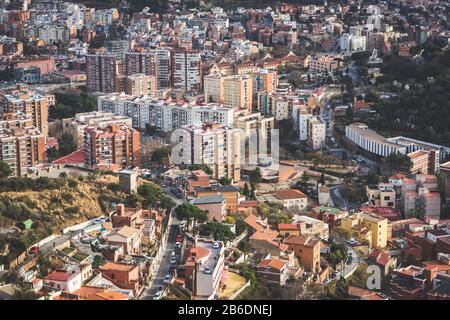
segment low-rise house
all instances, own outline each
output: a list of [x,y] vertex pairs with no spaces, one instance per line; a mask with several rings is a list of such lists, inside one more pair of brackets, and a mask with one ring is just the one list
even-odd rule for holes
[[301,235],[307,235],[317,237],[323,239],[328,239],[329,233],[329,229],[328,224],[318,219],[315,219],[311,217],[303,215],[294,215],[293,219],[294,223],[298,223],[301,227],[300,232]]
[[119,245],[123,247],[125,253],[130,254],[139,254],[141,249],[141,238],[142,234],[141,230],[126,226],[124,226],[118,230],[114,230],[109,234],[107,236],[107,244],[112,245]]
[[191,174],[186,177],[182,180],[182,184],[188,194],[192,194],[195,192],[195,188],[198,187],[209,187],[210,185],[210,178],[208,174],[207,174],[202,170],[195,170],[191,172]]
[[204,196],[194,199],[195,200],[191,203],[196,206],[207,214],[208,221],[216,220],[218,221],[222,221],[226,214],[225,203],[225,197],[222,195],[214,195],[212,196]]
[[262,260],[257,266],[257,276],[271,283],[275,283],[283,286],[289,278],[291,276],[297,279],[302,273],[302,268],[293,268],[289,266],[289,262],[287,261],[275,258],[271,258]]
[[369,257],[369,261],[374,264],[379,266],[381,269],[384,275],[386,275],[392,270],[396,267],[397,261],[396,257],[391,257],[388,253],[384,252],[381,252],[377,250],[375,250],[370,253]]
[[207,187],[195,187],[195,195],[198,197],[218,195],[222,195],[225,199],[226,211],[232,213],[236,213],[238,208],[240,195],[240,191],[238,187],[229,185],[223,186],[219,184],[215,184]]
[[320,240],[316,238],[309,236],[299,235],[297,236],[291,236],[284,240],[284,244],[294,251],[295,256],[298,258],[300,265],[304,267],[307,271],[318,272],[320,271]]
[[66,270],[57,270],[53,271],[44,278],[44,286],[47,286],[57,290],[65,291],[66,292],[71,293],[80,288],[82,284],[82,278],[81,274],[80,269],[76,267],[77,268],[69,268]]
[[120,288],[133,290],[134,295],[138,296],[141,291],[143,290],[145,282],[140,278],[139,271],[139,267],[135,265],[131,264],[118,263],[112,262],[108,262],[98,269],[102,273],[103,277],[105,277],[113,283]]
[[307,197],[305,194],[298,190],[294,189],[288,189],[284,190],[279,190],[275,192],[275,196],[278,200],[277,202],[281,203],[286,209],[297,209],[302,210],[306,209],[308,204]]

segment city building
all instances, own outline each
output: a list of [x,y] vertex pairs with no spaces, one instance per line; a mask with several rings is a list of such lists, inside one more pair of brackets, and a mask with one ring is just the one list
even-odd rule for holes
[[[191,164],[206,164],[212,169],[214,178],[219,179],[223,177],[229,178],[236,182],[240,180],[240,149],[241,139],[239,130],[213,123],[205,123],[201,125],[189,125],[182,127],[184,133],[179,136],[178,143],[174,148],[175,152],[179,152],[179,159],[180,163]],[[178,159],[172,159],[174,162]]]
[[224,103],[225,105],[247,110],[251,111],[253,103],[253,78],[249,75],[239,75],[223,76],[219,74],[214,74],[212,75],[208,75],[204,77],[204,91],[205,101],[210,102],[217,102]]
[[45,136],[48,134],[48,110],[50,107],[55,105],[55,96],[48,94],[44,95],[31,90],[25,85],[17,85],[17,88],[9,90],[0,90],[1,108],[0,113],[21,113],[31,118],[33,126],[40,130]]
[[362,123],[353,123],[346,127],[346,138],[365,150],[380,156],[386,157],[393,153],[397,153],[406,154],[406,147],[392,142],[373,131],[368,128],[368,126]]
[[184,50],[182,51],[175,51],[172,55],[172,61],[171,65],[172,69],[172,86],[175,90],[179,90],[184,93],[189,92],[195,92],[197,93],[201,91],[201,58],[200,53],[192,50]]
[[225,271],[224,254],[225,251],[223,243],[204,239],[196,239],[193,247],[189,249],[187,258],[185,264],[186,286],[192,291],[192,300],[210,300],[217,299],[219,290],[221,287],[223,275]]
[[295,255],[298,259],[300,265],[306,269],[304,270],[310,271],[316,273],[320,271],[320,253],[321,241],[317,238],[309,236],[301,235],[294,235],[289,237],[284,240],[284,244],[288,245],[289,249],[293,250]]
[[396,193],[393,185],[385,183],[381,183],[375,186],[373,185],[367,185],[366,189],[369,205],[373,207],[385,207],[396,208]]
[[312,147],[313,150],[318,150],[322,148],[324,146],[326,137],[326,124],[324,120],[319,117],[314,117],[307,120],[308,126],[307,124],[308,131],[307,136],[308,136],[307,140],[308,144]]
[[349,232],[353,238],[361,242],[365,243],[371,248],[382,248],[386,247],[387,243],[388,233],[388,220],[380,217],[363,213],[355,213],[357,214],[350,215],[341,219],[341,228]]
[[275,192],[275,196],[278,200],[283,206],[284,208],[289,209],[295,209],[302,210],[306,209],[308,204],[308,200],[306,195],[300,191],[295,189],[287,189],[283,190],[278,190]]
[[406,214],[411,214],[416,215],[422,219],[435,218],[439,218],[441,210],[441,197],[438,188],[438,182],[436,176],[433,175],[417,174],[414,179],[404,178],[402,184],[402,198],[403,212]]
[[311,59],[309,66],[309,71],[315,73],[325,73],[333,71],[339,68],[339,62],[337,61],[335,56],[325,55],[321,55],[319,56],[313,56]]
[[86,63],[87,85],[88,90],[92,92],[99,92],[110,93],[115,91],[115,78],[117,74],[116,54],[87,54],[86,57]]
[[104,128],[96,127],[87,127],[84,132],[85,136],[84,144],[84,148],[86,163],[90,168],[94,168],[118,171],[125,168],[140,166],[140,134],[137,130],[124,126],[113,124]]
[[226,210],[225,197],[222,195],[214,195],[212,196],[204,196],[194,199],[195,200],[191,203],[196,206],[207,214],[208,221],[212,221],[215,220],[221,222],[224,218],[226,214]]
[[37,129],[33,127],[21,128],[17,128],[0,130],[0,160],[1,160],[8,164],[12,171],[12,176],[26,176],[29,168],[46,161],[46,140],[44,135]]
[[116,93],[98,97],[98,108],[100,111],[122,115],[132,118],[133,127],[140,129],[145,129],[147,125],[154,127],[158,130],[165,132],[171,132],[184,126],[204,123],[209,122],[213,122],[228,126],[233,126],[234,110],[232,107],[225,106],[215,103],[200,104],[177,102],[153,98],[146,96],[138,97],[121,94]]
[[74,118],[68,118],[62,120],[63,131],[71,134],[75,142],[79,148],[83,147],[84,143],[85,135],[85,129],[88,127],[94,127],[105,128],[110,125],[114,124],[127,126],[131,128],[132,126],[132,119],[128,117],[106,112],[98,111],[92,111],[94,112],[81,113],[77,113]]
[[156,77],[152,75],[150,76],[143,74],[135,74],[125,77],[125,85],[124,83],[125,90],[124,90],[127,95],[136,96],[147,96],[155,97],[157,90],[157,81]]

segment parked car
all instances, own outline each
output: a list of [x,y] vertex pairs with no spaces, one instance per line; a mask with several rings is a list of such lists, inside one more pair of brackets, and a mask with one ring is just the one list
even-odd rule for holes
[[176,237],[176,242],[180,242],[180,243],[184,240],[184,236],[182,234],[178,234]]
[[220,243],[219,242],[215,242],[213,245],[213,249],[218,249],[220,247]]
[[34,246],[29,249],[29,254],[38,254],[40,251],[38,246]]
[[175,257],[171,257],[170,259],[170,263],[171,265],[175,265],[177,262],[176,258]]
[[153,298],[155,300],[160,300],[162,298],[164,290],[163,286],[159,286],[156,293],[155,294]]
[[204,273],[207,274],[211,274],[211,269],[209,267],[205,267],[204,269]]
[[169,273],[167,273],[164,278],[163,283],[168,284],[169,284],[172,277],[173,276]]

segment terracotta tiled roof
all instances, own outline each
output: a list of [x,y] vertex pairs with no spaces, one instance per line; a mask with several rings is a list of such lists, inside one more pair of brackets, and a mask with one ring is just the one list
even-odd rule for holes
[[295,189],[288,189],[284,190],[278,190],[276,193],[276,195],[279,199],[284,200],[297,199],[302,198],[306,198],[306,195],[300,191]]
[[257,221],[257,217],[255,215],[251,214],[243,221],[247,224],[254,229],[258,231],[264,230],[264,227],[260,225]]
[[68,155],[53,161],[54,164],[81,164],[85,163],[85,154],[83,149],[81,149],[76,151],[75,151]]
[[286,262],[279,259],[264,259],[266,260],[262,260],[258,265],[258,267],[264,267],[268,266],[269,267],[277,270],[281,270],[286,264]]

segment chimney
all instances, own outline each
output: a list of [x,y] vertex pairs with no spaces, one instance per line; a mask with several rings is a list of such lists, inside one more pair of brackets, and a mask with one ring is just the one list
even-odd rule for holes
[[123,216],[125,213],[125,208],[124,204],[118,204],[117,207],[117,213],[119,216]]

